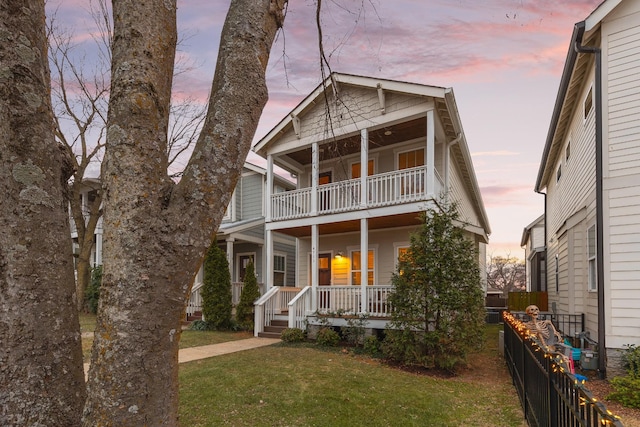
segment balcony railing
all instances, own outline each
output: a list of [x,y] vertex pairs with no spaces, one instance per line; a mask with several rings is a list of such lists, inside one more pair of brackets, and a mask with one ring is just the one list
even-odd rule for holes
[[[346,180],[322,185],[318,187],[317,214],[327,214],[358,210],[363,208],[380,207],[423,200],[434,195],[427,193],[426,176],[426,167],[418,167],[372,175],[367,178],[367,199],[365,204],[361,204],[361,179]],[[312,215],[312,188],[305,188],[272,195],[271,206],[271,219],[275,221],[307,217]],[[435,195],[439,194],[443,188],[442,178],[435,172]]]

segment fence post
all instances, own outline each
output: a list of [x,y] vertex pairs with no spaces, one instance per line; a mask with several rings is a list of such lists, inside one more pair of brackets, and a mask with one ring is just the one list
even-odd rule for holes
[[547,372],[548,380],[548,389],[549,425],[551,427],[558,427],[558,395],[557,390],[554,383],[556,373],[553,369],[551,365],[552,364],[551,359],[545,357],[544,360],[546,365],[545,368]]

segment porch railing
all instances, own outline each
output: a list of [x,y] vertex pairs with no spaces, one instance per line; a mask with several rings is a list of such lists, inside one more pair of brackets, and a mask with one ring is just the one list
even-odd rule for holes
[[201,289],[204,283],[200,282],[196,282],[192,287],[190,296],[187,304],[186,313],[187,316],[191,316],[198,311],[202,312],[202,302]]
[[[366,207],[378,207],[423,200],[431,194],[427,194],[426,171],[426,166],[412,168],[372,175],[367,178],[367,193]],[[351,179],[333,183],[325,184],[318,187],[318,214],[336,213],[361,209],[361,179]],[[271,200],[271,220],[285,220],[312,216],[311,208],[312,188],[308,187],[301,189],[273,194]],[[444,186],[441,178],[436,171],[434,186],[436,196],[440,193]]]
[[375,285],[366,287],[366,293],[365,306],[362,305],[362,288],[359,286],[329,286],[319,287],[317,291],[318,292],[317,311],[324,314],[333,313],[352,314],[367,313],[372,317],[386,317],[390,316],[391,312],[387,299],[393,288],[394,287]]
[[310,315],[312,310],[312,286],[307,286],[288,303],[288,328],[296,328],[304,330],[306,328],[305,321],[308,315]]
[[[232,305],[235,306],[240,302],[240,299],[243,287],[243,282],[234,282],[231,284],[232,288]],[[258,283],[258,284],[260,295],[263,295],[265,287],[263,283]]]
[[589,390],[583,387],[576,377],[561,364],[556,354],[546,351],[534,340],[529,337],[525,325],[509,313],[504,312],[504,350],[506,362],[521,402],[528,425],[532,427],[593,427],[605,425],[623,427],[622,422],[608,411],[604,405],[593,397]]
[[281,314],[287,311],[289,303],[294,299],[299,292],[301,288],[285,287],[273,287],[268,291],[254,303],[255,310],[254,315],[254,335],[257,336],[260,332],[264,332],[265,326],[270,326],[272,321],[276,315]]

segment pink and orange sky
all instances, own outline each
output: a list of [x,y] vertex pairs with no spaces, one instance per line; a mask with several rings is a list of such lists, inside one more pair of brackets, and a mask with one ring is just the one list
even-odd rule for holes
[[[573,25],[587,17],[602,1],[598,0],[336,0],[323,2],[324,13],[322,18],[325,51],[330,57],[331,69],[335,71],[453,88],[492,231],[488,254],[525,257],[520,244],[523,228],[544,212],[543,197],[533,190]],[[315,20],[315,1],[291,0],[284,29],[273,48],[267,74],[270,97],[257,130],[256,142],[271,129],[321,81]],[[215,66],[220,32],[230,0],[178,0],[178,24],[183,40],[178,55],[197,66],[191,72],[179,76],[175,84],[177,96],[191,96],[206,102]],[[78,41],[93,27],[84,0],[54,0],[48,3],[49,9],[58,3],[58,17],[74,29]]]

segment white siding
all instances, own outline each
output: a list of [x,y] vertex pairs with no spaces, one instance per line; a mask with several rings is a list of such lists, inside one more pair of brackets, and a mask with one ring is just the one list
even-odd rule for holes
[[473,204],[469,193],[466,188],[462,177],[460,171],[455,162],[451,162],[450,177],[450,184],[449,193],[450,201],[458,204],[458,210],[461,220],[475,226],[480,226],[479,218]]

